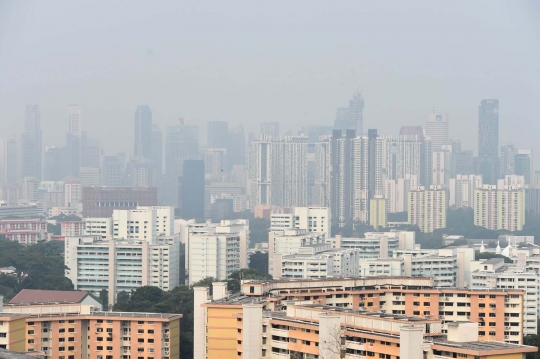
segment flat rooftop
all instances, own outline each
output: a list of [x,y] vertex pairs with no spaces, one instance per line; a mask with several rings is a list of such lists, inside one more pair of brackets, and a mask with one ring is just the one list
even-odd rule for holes
[[316,304],[301,304],[298,306],[316,309],[322,309],[326,311],[333,312],[362,315],[382,318],[385,319],[404,320],[402,321],[416,322],[437,321],[439,320],[434,320],[426,319],[421,317],[417,317],[401,315],[378,312],[369,311],[361,309],[355,309],[338,307]]
[[532,351],[536,352],[539,348],[509,343],[504,342],[490,341],[459,342],[453,342],[448,340],[446,336],[441,336],[439,337],[433,337],[433,343],[436,345],[441,345],[445,346],[471,350],[478,351],[493,351],[512,350],[519,349],[528,348],[535,349]]

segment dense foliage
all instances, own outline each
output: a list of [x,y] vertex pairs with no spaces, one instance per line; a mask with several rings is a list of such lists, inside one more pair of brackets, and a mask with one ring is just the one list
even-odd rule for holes
[[252,269],[256,270],[260,275],[264,275],[268,273],[268,253],[260,252],[254,252],[250,257],[250,259],[249,268]]
[[250,242],[252,246],[257,243],[268,243],[268,235],[270,227],[270,221],[266,219],[262,218],[255,218],[250,220],[249,224],[250,236]]
[[25,289],[68,290],[73,290],[73,285],[69,279],[65,277],[65,267],[63,258],[64,246],[63,242],[54,241],[46,242],[40,242],[34,245],[24,246],[16,242],[10,241],[3,238],[0,241],[0,267],[5,268],[13,267],[13,272],[9,274],[4,273],[0,274],[0,294],[5,296],[7,300],[15,296],[20,290]]

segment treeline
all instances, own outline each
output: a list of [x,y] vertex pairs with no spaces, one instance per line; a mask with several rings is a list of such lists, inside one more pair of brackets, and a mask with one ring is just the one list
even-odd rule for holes
[[64,243],[59,241],[41,242],[31,245],[26,246],[22,245],[17,242],[9,241],[3,235],[0,239],[0,268],[4,268],[4,272],[0,274],[0,295],[4,296],[5,300],[9,300],[23,289],[62,290],[74,290],[73,282],[65,277],[64,252]]

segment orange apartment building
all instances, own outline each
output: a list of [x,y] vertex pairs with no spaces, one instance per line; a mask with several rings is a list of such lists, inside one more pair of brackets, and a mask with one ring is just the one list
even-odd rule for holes
[[53,315],[39,315],[26,318],[26,350],[30,352],[35,351],[45,352],[46,358],[57,359],[178,359],[180,355],[180,324],[181,314],[96,312],[91,314]]
[[[260,298],[268,296],[274,300],[289,301],[309,301],[316,304],[343,308],[358,309],[389,314],[410,316],[441,320],[443,324],[454,322],[478,322],[479,340],[494,341],[502,341],[521,345],[523,336],[524,291],[520,290],[506,289],[477,290],[448,288],[440,289],[432,287],[432,279],[419,277],[373,277],[352,279],[342,278],[313,280],[261,281],[243,283],[242,293],[251,298]],[[447,329],[445,325],[441,331],[445,334]]]
[[194,359],[258,358],[325,359],[329,358],[360,359],[380,358],[389,359],[445,359],[449,358],[488,359],[522,359],[526,353],[536,352],[538,348],[492,340],[488,342],[479,339],[479,323],[465,322],[451,322],[443,323],[443,319],[392,314],[364,309],[355,309],[329,305],[313,304],[311,300],[287,300],[277,294],[257,297],[243,295],[223,296],[223,288],[214,288],[214,298],[210,301],[207,288],[197,287],[195,291],[195,336]]

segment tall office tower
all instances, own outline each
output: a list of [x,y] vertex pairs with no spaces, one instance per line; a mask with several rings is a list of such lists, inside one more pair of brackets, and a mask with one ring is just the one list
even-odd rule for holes
[[498,157],[498,153],[499,147],[498,148],[499,136],[499,101],[495,99],[490,99],[486,100],[482,100],[479,107],[479,112],[478,155],[481,156],[485,155]]
[[152,145],[151,150],[151,155],[150,159],[152,160],[154,166],[155,174],[159,176],[163,174],[163,133],[157,125],[153,125],[152,128],[151,141]]
[[474,169],[473,160],[474,156],[472,150],[464,150],[456,153],[455,158],[455,175],[459,174],[463,175],[470,174],[474,174]]
[[126,169],[126,182],[127,186],[132,187],[156,187],[156,180],[154,164],[150,159],[143,158],[145,159],[134,158],[127,164]]
[[276,138],[280,135],[279,124],[279,122],[264,122],[266,123],[261,123],[260,130],[260,134],[265,135],[272,136]]
[[66,167],[69,175],[74,176],[79,176],[79,172],[81,165],[81,137],[71,133],[67,133],[66,138],[66,145],[63,150],[65,151],[66,161]]
[[277,138],[270,136],[262,135],[259,139],[250,143],[249,166],[248,175],[250,186],[250,193],[252,200],[252,206],[263,204],[285,207],[307,206],[307,137],[289,137]]
[[180,201],[183,218],[190,219],[194,218],[199,219],[204,218],[204,179],[205,165],[203,160],[185,160],[183,163],[183,174],[180,183]]
[[228,164],[227,166],[228,159],[227,150],[223,148],[207,148],[205,152],[205,178],[211,180],[211,181],[226,182],[228,177],[228,171],[227,173]]
[[525,190],[522,186],[494,185],[484,185],[475,190],[474,205],[474,224],[492,230],[498,230],[517,231],[522,230],[525,220]]
[[227,148],[229,140],[228,132],[229,133],[228,127],[228,123],[225,121],[207,121],[207,141],[206,148]]
[[81,159],[80,163],[81,167],[99,168],[100,166],[101,148],[99,142],[99,140],[88,137],[88,133],[83,130],[81,138]]
[[533,153],[533,149],[517,149],[517,152],[515,156],[515,174],[517,175],[524,176],[526,184],[531,184],[534,177],[534,168]]
[[463,175],[459,174],[454,178],[449,179],[449,207],[462,208],[466,207],[473,208],[474,204],[474,196],[476,189],[481,187],[483,183],[482,177],[478,175]]
[[124,172],[125,164],[122,156],[105,156],[103,160],[102,167],[102,173],[101,171],[102,178],[101,180],[102,186],[111,187],[120,187],[124,185]]
[[150,107],[147,105],[141,105],[136,108],[134,123],[134,156],[142,159],[143,158],[150,159],[152,155],[152,113]]
[[499,161],[498,157],[499,127],[499,101],[494,99],[489,100],[482,100],[479,107],[478,155],[475,166],[476,174],[482,175],[485,184],[495,184],[498,176],[498,168]]
[[354,129],[358,135],[362,135],[363,131],[363,115],[364,101],[361,92],[353,92],[353,98],[349,102],[349,106],[347,107],[337,108],[336,112],[336,116],[334,126],[334,130],[339,130],[343,133],[350,129]]
[[387,203],[387,213],[398,213],[407,211],[408,201],[408,193],[419,186],[418,177],[417,175],[406,175],[406,177],[395,180],[385,180],[385,196]]
[[432,142],[432,147],[433,151],[437,151],[441,149],[443,145],[447,144],[449,137],[449,129],[448,118],[446,114],[432,112],[428,114],[426,124],[426,136],[431,138]]
[[229,138],[227,150],[228,163],[228,167],[229,171],[232,170],[234,166],[239,165],[245,166],[246,162],[245,153],[245,142],[244,129],[242,125],[238,126],[229,130]]
[[330,194],[331,168],[331,159],[330,140],[325,140],[315,144],[315,169],[312,205],[317,206],[330,207],[331,203]]
[[42,158],[43,154],[42,145],[42,133],[40,125],[40,113],[38,105],[28,105],[26,109],[24,131],[21,137],[21,149],[20,153],[21,171],[20,175],[23,177],[35,177],[41,180],[42,176]]
[[82,132],[82,111],[81,106],[77,105],[69,105],[68,108],[68,126],[69,130],[68,133],[81,138]]
[[515,174],[515,159],[517,152],[516,148],[512,145],[501,145],[501,150],[499,162],[499,178],[503,178],[507,175]]
[[361,92],[358,91],[353,94],[353,98],[349,102],[350,116],[351,126],[350,128],[354,129],[358,135],[363,135],[363,115],[364,101]]
[[447,203],[447,195],[445,190],[440,186],[432,186],[428,189],[422,186],[409,192],[408,208],[409,224],[413,224],[418,226],[422,232],[428,233],[432,233],[434,230],[444,228],[446,227]]
[[181,124],[177,126],[167,126],[166,130],[165,147],[165,174],[177,177],[182,175],[183,163],[185,160],[200,159],[199,149],[198,128],[197,126],[186,125],[182,121]]

